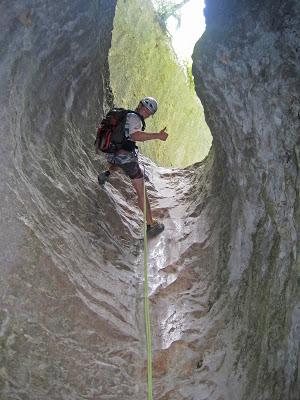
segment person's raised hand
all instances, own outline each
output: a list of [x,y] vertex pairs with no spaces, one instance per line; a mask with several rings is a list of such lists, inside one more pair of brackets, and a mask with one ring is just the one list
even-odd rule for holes
[[160,136],[159,137],[160,140],[165,141],[168,137],[168,133],[166,131],[167,128],[165,126],[159,133]]

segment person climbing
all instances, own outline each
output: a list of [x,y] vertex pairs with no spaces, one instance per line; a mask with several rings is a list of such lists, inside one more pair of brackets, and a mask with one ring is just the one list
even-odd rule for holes
[[[150,140],[157,140],[166,141],[168,134],[166,131],[166,127],[158,132],[152,133],[143,131],[144,127],[144,120],[157,112],[158,105],[157,101],[151,97],[144,97],[139,103],[134,112],[127,111],[124,132],[124,139],[120,149],[112,153],[106,154],[106,158],[109,165],[109,169],[99,174],[98,181],[101,186],[107,182],[112,172],[121,168],[124,172],[131,180],[133,186],[137,194],[139,208],[144,212],[144,178],[143,173],[139,165],[136,149],[137,147],[135,142],[142,142]],[[147,234],[151,236],[163,231],[164,225],[153,218],[149,200],[146,191],[146,210]]]

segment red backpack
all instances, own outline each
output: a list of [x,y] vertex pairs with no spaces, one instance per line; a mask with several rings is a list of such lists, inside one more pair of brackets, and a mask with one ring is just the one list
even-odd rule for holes
[[95,149],[97,154],[99,154],[99,150],[105,153],[114,153],[121,149],[127,140],[125,136],[125,130],[126,118],[128,113],[133,113],[137,115],[141,118],[142,124],[142,130],[144,131],[145,127],[145,123],[143,117],[135,111],[127,110],[123,108],[114,108],[109,111],[103,120],[98,128],[95,143]]

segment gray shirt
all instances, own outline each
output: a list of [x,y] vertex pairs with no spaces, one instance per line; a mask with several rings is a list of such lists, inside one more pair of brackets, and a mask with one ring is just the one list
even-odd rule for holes
[[137,115],[133,113],[128,113],[126,118],[125,129],[125,136],[128,140],[132,140],[131,138],[131,134],[137,131],[141,131],[143,126],[142,123],[141,118]]

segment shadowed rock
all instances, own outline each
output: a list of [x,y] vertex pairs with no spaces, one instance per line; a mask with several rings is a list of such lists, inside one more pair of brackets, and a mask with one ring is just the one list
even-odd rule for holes
[[[194,51],[195,82],[214,140],[213,148],[206,161],[183,170],[160,168],[141,156],[149,178],[147,187],[155,216],[164,219],[165,231],[149,243],[149,280],[154,364],[154,398],[162,400],[247,399],[298,400],[300,391],[299,366],[299,114],[299,3],[294,1],[210,1],[206,6],[207,30]],[[141,249],[142,217],[127,178],[117,172],[102,190],[97,185],[97,171],[104,160],[96,161],[93,153],[94,127],[105,110],[112,104],[107,61],[113,23],[115,1],[63,1],[57,3],[9,1],[1,2],[0,75],[1,192],[0,369],[0,399],[66,399],[145,399],[146,363],[143,311],[143,258]]]

